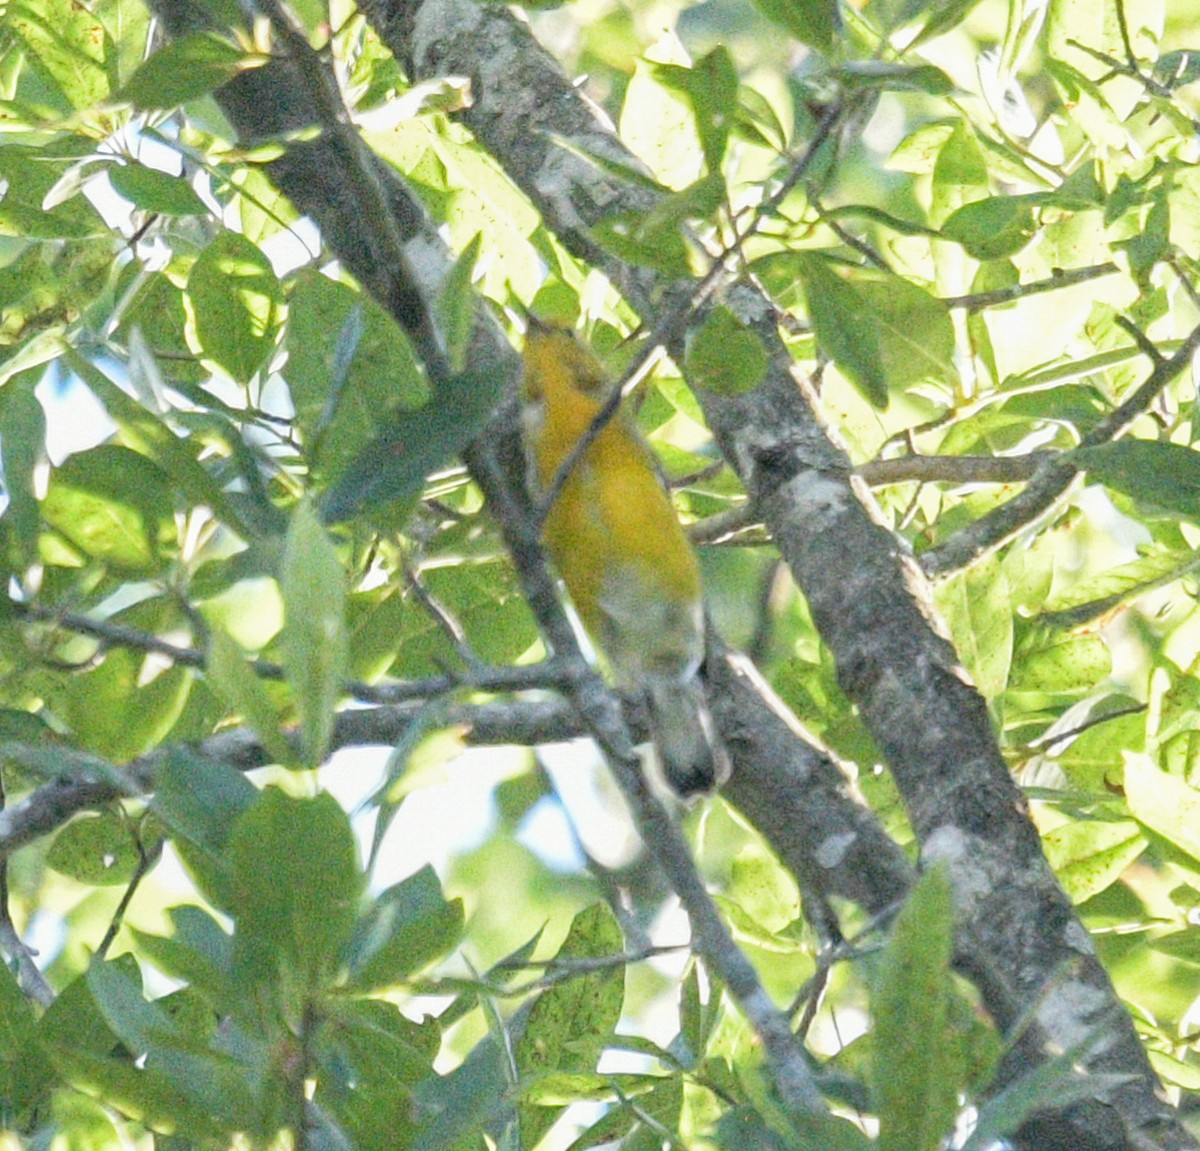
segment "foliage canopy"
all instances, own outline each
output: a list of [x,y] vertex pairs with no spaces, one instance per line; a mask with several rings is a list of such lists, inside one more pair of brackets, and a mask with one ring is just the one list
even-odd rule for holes
[[[0,645],[0,1118],[6,1146],[209,1148],[244,1143],[356,1149],[763,1147],[794,1150],[1195,1147],[1200,880],[1200,613],[1195,605],[1200,478],[1194,357],[1200,345],[1200,17],[1167,0],[736,0],[627,6],[596,0],[511,10],[470,0],[264,1],[12,0],[0,8]],[[520,316],[530,310],[578,323],[618,380],[648,368],[636,409],[701,554],[714,629],[753,663],[732,661],[714,633],[708,684],[737,772],[723,797],[663,809],[630,755],[638,724],[580,654],[532,537],[511,402]],[[918,609],[930,596],[953,652]]]

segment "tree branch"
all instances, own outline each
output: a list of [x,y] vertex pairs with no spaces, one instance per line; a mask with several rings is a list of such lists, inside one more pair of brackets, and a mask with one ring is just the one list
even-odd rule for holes
[[1119,272],[1119,268],[1115,263],[1107,262],[1101,264],[1071,269],[1055,269],[1051,276],[1038,280],[1014,284],[1000,289],[951,297],[943,297],[942,302],[948,307],[973,312],[1014,302],[1040,293],[1058,290],[1066,286],[1082,283]]
[[1050,451],[1034,451],[1022,455],[1007,457],[983,456],[937,456],[910,454],[897,457],[871,460],[855,468],[855,475],[872,487],[909,482],[927,483],[938,482],[958,484],[981,483],[1004,484],[1028,481],[1048,462],[1059,457],[1061,453]]
[[[1046,458],[1021,493],[922,554],[919,562],[928,575],[941,575],[968,565],[1038,522],[1054,508],[1082,471],[1067,453]],[[1094,447],[1116,440],[1175,377],[1187,367],[1200,347],[1200,326],[1197,326],[1170,357],[1158,357],[1146,379],[1116,408],[1081,439],[1080,447]]]
[[[519,701],[464,704],[446,707],[439,713],[446,728],[457,728],[468,746],[547,743],[575,738],[585,733],[576,715],[564,701]],[[130,793],[114,781],[77,770],[42,785],[21,800],[0,811],[0,859],[57,829],[79,812],[105,806]],[[330,752],[353,747],[394,746],[405,739],[424,711],[425,703],[412,702],[390,706],[347,710],[337,714],[330,742]],[[195,755],[245,772],[274,762],[257,737],[249,728],[237,728],[215,734],[192,747]],[[167,752],[158,748],[124,766],[123,773],[145,795],[153,790],[156,773]],[[295,729],[286,732],[284,737],[300,743]]]

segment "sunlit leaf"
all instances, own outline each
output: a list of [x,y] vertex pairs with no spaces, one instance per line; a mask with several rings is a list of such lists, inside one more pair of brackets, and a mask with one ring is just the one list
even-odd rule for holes
[[[544,1071],[594,1071],[605,1042],[620,1016],[624,995],[624,965],[616,961],[609,967],[582,974],[548,988],[536,999],[515,1053],[517,1067],[523,1076],[536,1075]],[[608,905],[597,903],[577,915],[555,961],[568,966],[572,960],[594,959],[618,955],[624,946],[620,929]],[[532,1144],[551,1126],[559,1109],[525,1104],[520,1107],[521,1135]]]
[[334,710],[346,677],[348,654],[344,606],[349,583],[333,544],[309,503],[303,502],[295,508],[286,541],[280,579],[285,615],[281,640],[285,670],[299,710],[306,765],[315,766],[325,758],[334,722]]
[[814,254],[796,253],[796,271],[803,280],[809,315],[821,347],[874,406],[886,409],[890,394],[922,380],[952,381],[958,377],[953,361],[954,335],[947,307],[919,287],[898,277],[862,271],[841,276],[829,262]]
[[261,366],[274,345],[276,332],[280,324],[283,293],[269,261],[259,248],[235,232],[223,232],[202,251],[192,268],[187,281],[187,296],[192,312],[196,338],[203,354],[210,358],[239,382],[246,382]]
[[960,1085],[961,1063],[947,1026],[950,1015],[950,962],[953,951],[954,922],[949,877],[943,868],[933,869],[920,880],[896,921],[884,955],[878,983],[871,996],[873,1027],[871,1086],[879,1110],[881,1151],[936,1151],[953,1128]]

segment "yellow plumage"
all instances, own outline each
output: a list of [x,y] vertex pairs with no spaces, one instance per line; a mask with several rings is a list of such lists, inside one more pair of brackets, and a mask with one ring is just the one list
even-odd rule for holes
[[[623,412],[613,418],[575,464],[544,520],[543,539],[581,620],[623,686],[643,691],[651,714],[656,744],[667,778],[682,795],[709,788],[727,775],[727,758],[719,745],[697,676],[704,650],[702,592],[697,562],[657,473],[651,452]],[[571,332],[530,319],[524,350],[525,430],[534,492],[548,491],[562,462],[595,419],[610,386],[598,360]]]

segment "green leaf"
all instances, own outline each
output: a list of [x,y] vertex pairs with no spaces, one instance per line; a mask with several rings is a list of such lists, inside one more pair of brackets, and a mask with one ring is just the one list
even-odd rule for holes
[[168,216],[202,215],[207,213],[207,208],[186,178],[147,167],[135,161],[128,161],[124,164],[111,167],[108,171],[109,180],[115,190],[142,210]]
[[190,271],[187,284],[187,299],[190,305],[196,338],[204,355],[214,361],[238,382],[247,383],[273,350],[283,304],[283,292],[269,261],[260,248],[235,232],[223,232],[203,250]]
[[373,1064],[377,1065],[380,1073],[392,1082],[413,1085],[427,1078],[433,1070],[432,1065],[441,1048],[442,1034],[438,1021],[428,1015],[420,1024],[406,1017],[395,1004],[379,999],[339,999],[328,1002],[329,1019],[339,1033],[338,1038],[348,1052],[362,1051],[362,1057],[352,1059],[352,1065],[360,1068]]
[[277,710],[262,680],[254,673],[245,654],[232,638],[219,629],[214,629],[209,637],[206,665],[207,679],[228,705],[242,715],[254,730],[272,761],[284,765],[295,763],[295,752],[281,731]]
[[1052,614],[1066,612],[1088,605],[1096,605],[1097,611],[1110,610],[1121,602],[1127,602],[1161,585],[1171,577],[1181,575],[1191,556],[1181,551],[1154,548],[1146,550],[1137,559],[1108,568],[1055,592],[1043,605],[1043,612]]
[[358,864],[356,844],[347,814],[327,792],[310,799],[293,798],[274,787],[263,790],[256,803],[239,817],[228,842],[235,922],[233,961],[235,979],[249,988],[276,987],[287,1018],[334,982],[352,933],[365,880]]
[[1131,814],[1144,826],[1190,858],[1194,865],[1200,862],[1200,793],[1182,780],[1158,770],[1145,755],[1127,754],[1125,758],[1124,784],[1126,800]]
[[916,0],[905,5],[905,14],[906,20],[918,15],[923,16],[923,24],[919,35],[910,42],[915,46],[925,42],[958,25],[978,4],[980,0]]
[[223,1015],[231,1013],[237,993],[233,975],[231,938],[208,912],[198,906],[186,905],[167,910],[167,915],[173,926],[173,934],[168,937],[152,935],[131,927],[131,931],[141,952],[164,974],[184,981],[204,995],[213,1008]]
[[1033,212],[1043,199],[1039,193],[1002,197],[992,197],[968,203],[954,211],[944,222],[941,231],[946,238],[961,244],[972,257],[981,260],[1000,259],[1014,254],[1024,248],[1034,237],[1038,229]]
[[930,142],[940,142],[932,172],[933,201],[931,214],[936,222],[943,222],[955,209],[987,195],[990,182],[990,174],[986,158],[976,137],[964,120],[951,120],[949,133],[939,140],[941,124],[926,126]]
[[684,1058],[685,1066],[694,1067],[704,1056],[710,1034],[717,1018],[717,1006],[711,991],[707,1003],[701,999],[699,960],[692,960],[680,986],[680,1038],[686,1045],[687,1054]]
[[1044,634],[1039,632],[1020,645],[1014,659],[1008,685],[1008,691],[1042,693],[1061,697],[1078,696],[1091,689],[1111,670],[1111,650],[1099,635],[1055,632]]
[[952,989],[949,963],[953,952],[954,919],[949,876],[942,866],[924,874],[895,921],[881,964],[878,984],[870,996],[873,1021],[871,1085],[879,1117],[879,1151],[936,1151],[953,1129],[958,1108],[961,1068],[957,1047],[949,1028]]
[[1129,496],[1136,501],[1164,511],[1194,519],[1200,518],[1200,453],[1179,444],[1128,438],[1102,445],[1078,449],[1071,454],[1070,460],[1086,470],[1090,479]]
[[718,1146],[725,1151],[746,1151],[747,1147],[759,1151],[871,1151],[877,1145],[848,1119],[828,1114],[815,1113],[791,1116],[791,1130],[786,1134],[768,1127],[759,1111],[749,1106],[743,1105],[728,1110],[721,1117],[716,1130]]
[[33,1105],[45,1092],[55,1076],[39,1039],[32,1005],[22,992],[14,974],[6,963],[0,963],[0,1100],[8,1101],[10,1106],[19,1110]]
[[93,961],[86,976],[87,987],[105,1022],[136,1056],[142,1054],[157,1041],[174,1038],[174,1029],[169,1018],[144,998],[137,964],[132,956],[127,955],[111,962],[99,959]]
[[756,7],[769,19],[782,27],[803,43],[823,53],[828,53],[832,47],[835,33],[840,27],[836,0],[755,0]]
[[1153,68],[1154,79],[1159,83],[1174,90],[1200,80],[1200,51],[1193,49],[1178,49],[1163,53],[1155,62]]
[[427,866],[383,892],[374,900],[369,913],[360,921],[351,953],[349,987],[357,992],[374,994],[398,987],[414,974],[451,951],[461,940],[464,922],[462,900],[445,901],[436,873]]
[[422,1081],[433,1078],[432,1060],[438,1049],[440,1034],[436,1025],[420,1025],[407,1020],[394,1005],[377,1000],[333,1001],[314,1043],[319,1072],[315,1101],[321,1109],[327,1109],[356,1147],[425,1147],[414,1135],[417,1111],[411,1089]]
[[[114,1050],[119,1038],[100,1012],[85,974],[70,981],[59,993],[38,1022],[38,1038],[47,1048],[72,1047],[78,1050],[96,1054],[106,1054]],[[136,968],[136,962],[132,956],[124,956],[116,961],[123,969],[132,973]]]
[[258,795],[257,789],[232,767],[213,762],[177,745],[164,749],[162,762],[157,771],[152,807],[174,834],[173,844],[206,897],[220,909],[229,911],[232,903],[231,875],[226,857],[226,845],[231,829],[240,815],[251,807]]
[[[481,659],[497,664],[513,661],[537,641],[537,628],[521,593],[520,585],[512,566],[505,562],[486,562],[431,568],[422,574],[427,590],[459,622],[474,653]],[[436,674],[458,663],[461,657],[445,633],[428,612],[394,590],[382,598],[366,595],[353,598],[351,622],[355,663],[361,674],[376,673],[391,667],[404,677]]]
[[407,338],[395,320],[368,295],[311,269],[304,269],[291,285],[285,343],[288,354],[287,378],[306,452],[316,475],[323,479],[349,465],[359,451],[386,426],[393,409],[427,403],[430,395]]
[[129,649],[110,650],[97,665],[81,673],[58,677],[46,691],[52,709],[71,729],[79,745],[99,756],[118,762],[126,762],[150,750],[165,738],[184,709],[192,680],[191,670],[173,665],[142,683],[147,656]]
[[10,383],[0,394],[0,462],[4,490],[9,502],[3,513],[8,525],[10,558],[22,571],[37,560],[40,513],[34,486],[35,472],[44,459],[46,423],[44,410],[30,388]]
[[335,709],[347,673],[348,655],[345,613],[348,579],[332,542],[308,501],[302,501],[295,507],[285,547],[280,581],[285,615],[280,643],[284,666],[299,711],[305,764],[313,768],[324,760],[333,728]]
[[35,69],[74,109],[87,109],[104,101],[110,92],[113,45],[107,30],[87,6],[67,0],[38,0],[34,2],[9,4],[4,15],[5,22],[24,46]]
[[[133,957],[124,957],[112,962],[93,960],[86,977],[87,985],[104,1020],[134,1057],[143,1060],[147,1073],[164,1082],[199,1109],[231,1127],[253,1130],[265,1125],[269,1131],[274,1123],[263,1123],[261,1106],[250,1091],[255,1078],[251,1065],[209,1049],[206,1036],[184,1028],[162,1006],[161,1001],[149,1002],[143,996],[136,964],[122,962]],[[265,1051],[243,1048],[243,1056],[263,1058]]]
[[42,516],[81,552],[129,575],[152,574],[163,567],[160,546],[174,536],[173,507],[169,482],[161,470],[145,456],[115,444],[106,444],[71,456],[52,473],[49,488],[42,504]]
[[989,700],[995,698],[1006,686],[1013,653],[1013,604],[1005,569],[994,554],[940,584],[936,588],[937,605],[946,621],[960,658],[980,691]]
[[852,61],[838,67],[833,73],[847,89],[876,89],[888,91],[913,91],[935,96],[946,96],[954,91],[955,85],[948,75],[939,68],[931,64],[916,65],[902,64],[890,61],[872,60],[868,61]]
[[129,883],[142,859],[127,817],[115,810],[95,815],[80,815],[56,836],[45,861],[53,869],[82,883],[94,886],[102,886]]
[[[184,1127],[194,1139],[220,1144],[229,1132],[204,1108],[196,1105],[155,1069],[135,1066],[127,1057],[112,1057],[81,1050],[77,1046],[65,1044],[54,1049],[54,1061],[62,1080],[82,1091],[103,1099],[106,1106],[114,1111],[137,1117],[149,1128],[172,1130]],[[201,1084],[204,1080],[193,1063],[187,1070],[193,1075],[192,1083]],[[240,1116],[227,1126],[231,1129],[245,1129]],[[240,1067],[236,1073],[244,1081],[246,1072]]]
[[1081,903],[1106,889],[1118,880],[1147,847],[1147,841],[1134,822],[1126,820],[1112,822],[1080,819],[1053,829],[1043,836],[1043,848],[1060,884],[1073,903]]
[[789,133],[783,124],[773,103],[760,92],[747,86],[739,87],[737,118],[733,129],[743,138],[776,152],[785,152],[788,146]]
[[685,359],[683,366],[685,374],[692,385],[729,397],[740,395],[757,387],[765,376],[768,364],[768,355],[758,335],[740,323],[734,314],[723,306],[718,305],[710,310],[702,325],[688,334]]
[[672,222],[668,227],[648,228],[648,213],[618,213],[604,218],[592,227],[591,236],[602,247],[624,260],[635,265],[654,269],[667,276],[680,277],[689,276],[693,270],[688,246],[677,223]]
[[1103,793],[1119,787],[1122,774],[1122,754],[1126,751],[1142,752],[1146,746],[1146,717],[1141,714],[1127,714],[1104,718],[1103,722],[1091,722],[1096,712],[1090,711],[1083,719],[1086,729],[1063,749],[1057,750],[1054,756],[1073,789]]
[[158,463],[194,505],[207,506],[226,524],[246,537],[254,536],[243,523],[236,503],[227,497],[222,488],[197,460],[198,444],[177,435],[155,415],[119,387],[91,362],[72,348],[63,351],[63,361],[92,391],[120,426],[125,440],[142,454]]
[[414,498],[423,488],[426,478],[463,449],[483,429],[504,393],[505,379],[497,369],[471,370],[436,388],[430,402],[422,408],[395,412],[388,418],[381,433],[358,454],[321,501],[321,518],[328,524],[350,519],[363,510],[393,502],[401,504]]
[[[221,1130],[206,1112],[189,1101],[154,1068],[133,1065],[132,1055],[122,1045],[119,1031],[125,1031],[125,1012],[120,1008],[119,993],[104,996],[104,1007],[93,991],[94,983],[102,980],[106,989],[119,982],[130,988],[134,1015],[143,1013],[136,963],[131,955],[121,955],[95,981],[84,975],[67,984],[38,1023],[38,1034],[63,1081],[104,1099],[107,1105],[159,1128],[183,1125],[198,1138],[216,1138]],[[106,1008],[119,1007],[115,1027],[106,1016]]]
[[[85,196],[73,195],[58,200],[48,211],[47,200],[75,172],[77,191],[82,185],[82,172],[76,162],[95,148],[90,141],[64,140],[51,157],[29,147],[10,145],[0,147],[0,177],[6,184],[4,197],[0,198],[0,235],[42,239],[84,239],[105,234],[103,219]],[[46,251],[33,253],[16,268],[0,270],[0,301],[10,307],[12,295],[19,292],[27,298],[26,309],[31,316],[39,315],[39,297],[54,292],[67,299],[90,284],[93,293],[101,288],[112,264],[112,246],[107,237],[99,242],[63,252],[56,258]],[[12,319],[5,315],[0,331],[12,336]],[[43,318],[47,327],[51,318],[61,323],[62,316],[52,311]],[[102,271],[95,265],[102,255],[107,257],[107,267]],[[30,279],[39,290],[29,299]]]
[[1188,963],[1200,964],[1200,934],[1193,926],[1182,930],[1168,933],[1150,940],[1150,946],[1154,951]]
[[194,33],[172,40],[149,57],[138,69],[118,94],[118,98],[132,103],[144,110],[167,110],[202,96],[224,84],[240,71],[266,62],[267,57],[248,58],[238,47],[210,33]]
[[890,390],[901,391],[910,385],[928,379],[950,383],[958,378],[953,362],[955,342],[952,323],[945,305],[917,286],[898,277],[860,270],[844,278],[835,272],[828,260],[811,253],[796,253],[796,268],[803,282],[809,316],[822,349],[875,407],[887,408]]
[[[704,166],[704,150],[701,144],[698,125],[691,103],[684,94],[662,82],[658,72],[668,61],[679,67],[689,62],[677,41],[666,36],[649,50],[656,57],[639,59],[625,89],[619,125],[620,138],[658,181],[672,189],[687,187],[699,178]],[[623,233],[631,233],[636,226],[631,219],[615,230],[617,239]],[[602,220],[601,236],[607,230]]]
[[730,132],[737,114],[738,78],[736,67],[727,48],[719,45],[689,68],[673,64],[652,64],[654,75],[664,85],[683,94],[691,105],[707,169],[711,173],[719,172],[723,160]]
[[511,1085],[506,1079],[506,1068],[510,1065],[511,1055],[505,1050],[502,1036],[488,1035],[473,1048],[461,1065],[447,1075],[433,1077],[419,1086],[417,1095],[426,1116],[415,1144],[425,1151],[487,1151],[478,1141],[479,1132],[490,1127],[509,1110],[506,1094]]
[[[619,1019],[624,997],[624,965],[616,962],[610,967],[577,975],[544,990],[532,1006],[525,1030],[515,1048],[515,1062],[523,1080],[546,1071],[587,1072],[595,1071],[600,1055]],[[623,946],[622,934],[613,914],[606,904],[597,903],[577,914],[555,960],[560,963],[619,955]],[[533,1147],[552,1124],[561,1108],[522,1104],[519,1109],[522,1144]]]
[[435,308],[439,328],[445,340],[452,371],[461,374],[467,366],[477,298],[473,285],[484,234],[480,232],[475,235],[457,258],[444,278]]

